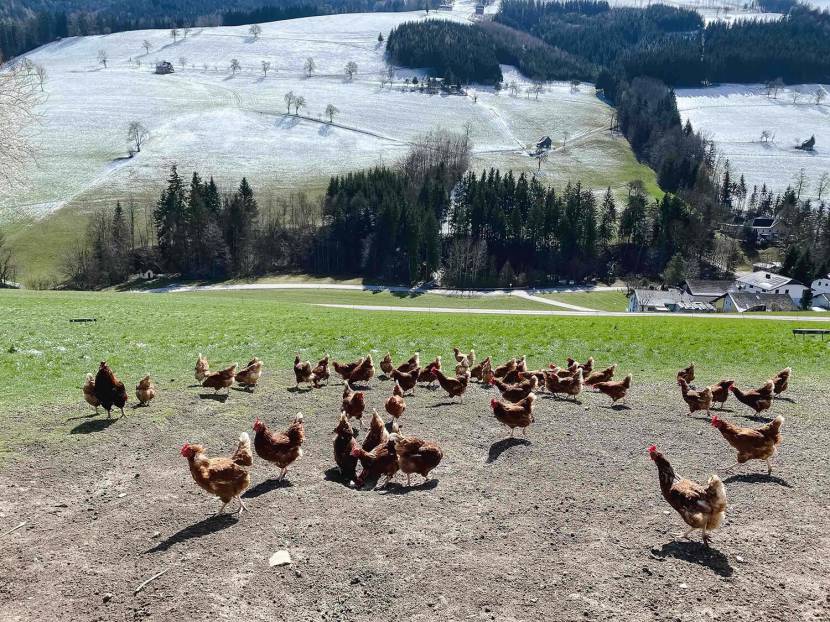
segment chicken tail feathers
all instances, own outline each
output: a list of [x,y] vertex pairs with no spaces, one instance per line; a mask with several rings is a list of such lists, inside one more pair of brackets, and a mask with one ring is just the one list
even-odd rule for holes
[[242,432],[239,437],[239,440],[237,448],[232,457],[233,462],[241,466],[252,466],[251,438],[247,432]]
[[725,486],[719,477],[715,474],[712,474],[707,483],[707,497],[714,512],[720,512],[725,510],[727,506],[727,500]]

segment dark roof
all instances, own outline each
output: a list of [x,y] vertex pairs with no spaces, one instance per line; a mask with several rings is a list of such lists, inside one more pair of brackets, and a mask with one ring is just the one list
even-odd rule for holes
[[719,297],[726,293],[734,285],[734,281],[720,280],[697,280],[691,279],[686,281],[686,287],[690,294],[698,296],[713,297]]
[[796,311],[799,309],[788,295],[784,294],[753,293],[749,292],[732,292],[728,294],[734,301],[738,309],[748,311],[756,310],[759,311]]
[[753,220],[752,225],[753,227],[757,227],[764,228],[770,227],[774,224],[775,220],[774,218],[764,217],[758,217]]

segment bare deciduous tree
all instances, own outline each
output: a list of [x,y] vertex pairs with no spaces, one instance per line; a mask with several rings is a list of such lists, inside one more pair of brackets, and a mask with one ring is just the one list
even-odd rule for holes
[[253,37],[254,41],[258,40],[262,32],[262,28],[257,24],[254,24],[250,26],[248,33]]
[[185,26],[182,30],[184,40],[185,40],[191,31],[191,27],[189,26]]
[[518,95],[519,87],[516,81],[512,80],[508,85],[508,89],[510,93],[514,97]]
[[795,88],[791,91],[790,95],[792,100],[793,105],[797,104],[801,96],[801,92],[796,88]]
[[170,30],[170,36],[173,40],[174,44],[176,42],[179,35],[179,32],[177,28],[174,28]]
[[261,66],[262,72],[264,77],[267,77],[267,73],[271,68],[271,63],[272,62],[263,60],[261,64]]
[[183,56],[179,58],[179,62],[182,68],[182,69],[186,68],[188,61],[186,57]]
[[308,57],[304,64],[304,70],[308,78],[315,72],[316,68],[316,63],[312,57]]
[[103,65],[105,69],[107,68],[108,60],[108,56],[105,50],[99,50],[97,54],[97,57],[98,63]]
[[298,96],[294,98],[295,115],[299,115],[299,109],[305,107],[306,101],[303,96]]
[[40,64],[34,64],[34,73],[38,81],[40,88],[41,92],[45,91],[44,90],[44,86],[47,76],[47,71],[44,65]]
[[13,253],[5,237],[4,233],[0,231],[0,287],[8,286],[14,283],[16,270]]
[[329,102],[325,110],[325,115],[329,118],[329,122],[333,124],[333,116],[339,113],[339,109],[335,106]]
[[389,83],[391,89],[393,85],[395,77],[395,68],[392,66],[388,66],[386,72],[387,79]]
[[236,58],[235,58],[231,60],[230,64],[230,68],[232,72],[232,75],[236,75],[234,74],[241,69],[241,66],[239,62]]
[[38,92],[35,76],[21,65],[13,64],[0,72],[0,191],[13,188],[22,180],[26,166],[34,159],[35,151],[29,140],[28,128],[36,121],[35,107],[43,98]]
[[290,114],[291,108],[294,104],[296,97],[292,90],[284,95],[284,101],[286,102],[287,108],[288,113]]
[[134,121],[129,124],[127,139],[132,144],[131,151],[136,153],[140,152],[142,144],[149,138],[149,132],[143,124],[137,121]]
[[529,90],[531,92],[535,95],[535,99],[538,100],[539,95],[544,92],[544,83],[537,81],[532,84]]
[[817,198],[820,202],[824,194],[830,187],[830,173],[824,171],[820,176],[816,184],[816,192]]
[[357,72],[358,68],[357,64],[353,61],[349,61],[345,66],[345,73],[348,80],[352,80],[354,76]]
[[145,54],[149,54],[150,50],[152,49],[152,45],[149,41],[145,39],[142,43],[142,46],[145,50]]
[[819,86],[814,92],[814,98],[816,105],[820,105],[827,95],[826,91],[823,87]]

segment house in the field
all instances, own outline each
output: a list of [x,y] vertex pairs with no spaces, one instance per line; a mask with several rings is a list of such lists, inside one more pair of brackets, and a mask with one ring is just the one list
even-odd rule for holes
[[796,146],[796,149],[813,152],[816,140],[814,134],[811,138],[805,141],[798,146]]
[[657,289],[641,288],[633,290],[629,297],[628,312],[664,312],[687,313],[708,313],[717,311],[715,306],[703,299],[698,298],[679,288]]
[[795,279],[770,272],[759,271],[745,274],[737,278],[731,291],[741,293],[779,294],[788,296],[797,307],[800,303],[804,293],[809,288]]
[[542,150],[547,150],[551,149],[552,145],[552,139],[548,136],[544,136],[536,143],[536,147],[537,151]]
[[482,16],[484,15],[485,5],[482,3],[477,3],[475,7],[475,15],[478,16]]
[[156,64],[155,73],[159,75],[171,74],[174,73],[174,68],[173,64],[167,61],[161,61]]
[[799,309],[788,295],[784,294],[766,293],[759,293],[744,291],[730,292],[725,295],[723,301],[723,312],[728,313],[761,312],[785,312],[798,311]]

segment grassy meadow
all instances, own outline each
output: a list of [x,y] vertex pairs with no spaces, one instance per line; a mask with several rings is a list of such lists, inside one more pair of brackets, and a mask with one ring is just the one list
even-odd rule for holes
[[[730,376],[754,386],[780,367],[791,365],[799,377],[828,377],[830,342],[812,338],[793,338],[791,330],[797,323],[739,319],[702,319],[682,317],[554,317],[378,312],[324,308],[308,303],[434,305],[432,298],[338,291],[226,291],[170,294],[82,293],[8,291],[0,293],[0,307],[6,320],[0,326],[0,373],[4,390],[0,396],[0,423],[7,424],[11,411],[45,405],[81,403],[80,385],[86,372],[94,372],[100,360],[106,359],[130,388],[142,373],[150,373],[160,382],[184,387],[192,381],[191,371],[198,353],[203,351],[214,367],[259,356],[270,369],[290,369],[295,350],[312,359],[328,352],[335,358],[353,358],[370,351],[382,356],[388,349],[397,360],[418,350],[429,359],[437,354],[451,356],[451,346],[474,347],[481,356],[491,355],[498,359],[525,353],[533,367],[570,356],[583,359],[593,354],[600,366],[614,362],[639,377],[671,377],[678,368],[694,360],[704,381]],[[474,307],[523,308],[533,303],[511,298],[469,300]],[[468,299],[436,297],[442,306],[467,303]],[[70,318],[97,318],[95,323],[70,323]]]

